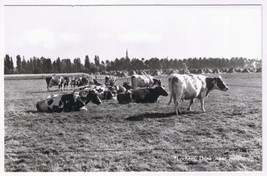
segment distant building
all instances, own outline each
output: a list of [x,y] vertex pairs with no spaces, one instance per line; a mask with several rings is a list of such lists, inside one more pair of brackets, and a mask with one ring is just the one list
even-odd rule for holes
[[128,48],[126,51],[126,57],[124,58],[129,59],[128,54]]

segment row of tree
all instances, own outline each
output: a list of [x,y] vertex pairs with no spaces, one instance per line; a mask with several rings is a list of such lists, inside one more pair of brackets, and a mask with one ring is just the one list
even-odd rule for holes
[[238,68],[251,67],[261,67],[261,60],[234,57],[230,59],[224,58],[199,58],[177,59],[172,59],[164,58],[160,59],[155,57],[148,60],[135,58],[129,59],[128,57],[119,59],[117,58],[113,61],[106,60],[105,62],[100,60],[99,56],[95,55],[93,64],[90,60],[87,54],[84,59],[84,64],[82,63],[80,58],[75,58],[72,63],[71,59],[60,59],[59,57],[55,60],[52,61],[52,59],[43,57],[39,58],[37,57],[33,57],[27,60],[19,55],[15,57],[16,67],[14,67],[14,62],[12,56],[6,55],[4,59],[4,74],[26,74],[49,73],[73,73],[77,72],[92,73],[107,71],[125,70],[129,71],[133,70],[156,69],[180,69],[189,68],[187,69],[200,68],[202,69],[207,68],[233,68],[240,67]]

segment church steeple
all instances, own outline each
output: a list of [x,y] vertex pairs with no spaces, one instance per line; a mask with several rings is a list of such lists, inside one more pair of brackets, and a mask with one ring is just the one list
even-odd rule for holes
[[126,51],[126,59],[130,58],[128,56],[128,48]]

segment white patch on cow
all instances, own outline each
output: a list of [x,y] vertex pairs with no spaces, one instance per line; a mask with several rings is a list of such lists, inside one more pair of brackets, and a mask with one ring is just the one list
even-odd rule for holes
[[61,95],[57,94],[53,94],[55,95],[50,95],[46,98],[49,99],[56,97],[59,97]]
[[142,87],[151,87],[153,85],[154,81],[153,82],[153,77],[149,75],[138,75],[136,74],[131,77],[132,86],[133,88]]
[[82,111],[87,111],[88,110],[86,106],[84,106],[79,109]]

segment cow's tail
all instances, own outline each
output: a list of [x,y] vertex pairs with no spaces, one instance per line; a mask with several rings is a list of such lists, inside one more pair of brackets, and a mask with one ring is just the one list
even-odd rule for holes
[[172,98],[175,105],[175,111],[177,115],[180,115],[179,102],[180,98],[180,95],[181,91],[179,94],[179,90],[182,88],[179,86],[179,80],[178,78],[174,76],[174,77],[169,78],[168,83],[169,83],[170,95],[170,100],[168,104],[168,105],[172,102]]

